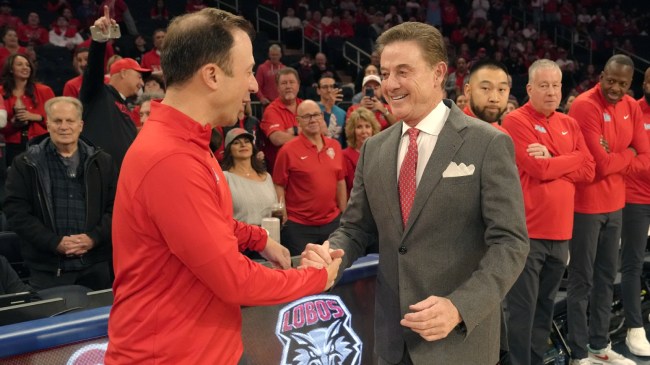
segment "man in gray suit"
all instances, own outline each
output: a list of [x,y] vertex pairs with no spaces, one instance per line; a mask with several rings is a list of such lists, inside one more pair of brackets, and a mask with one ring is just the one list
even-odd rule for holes
[[422,23],[404,23],[388,30],[378,38],[377,45],[381,58],[382,90],[399,122],[367,141],[361,151],[349,204],[341,219],[341,225],[323,246],[310,244],[303,254],[302,265],[322,265],[341,253],[328,247],[343,249],[345,253],[341,267],[348,266],[363,253],[368,244],[379,241],[379,262],[375,306],[375,348],[381,364],[496,364],[499,355],[500,303],[522,270],[529,249],[521,188],[514,159],[513,143],[509,137],[486,123],[467,116],[451,100],[443,100],[442,83],[447,70],[447,58],[441,34],[437,29]]

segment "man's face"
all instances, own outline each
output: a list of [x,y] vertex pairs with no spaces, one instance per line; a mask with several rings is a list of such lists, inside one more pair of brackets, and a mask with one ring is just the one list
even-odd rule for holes
[[603,95],[607,102],[611,104],[614,104],[621,100],[628,90],[630,88],[633,76],[633,68],[629,66],[616,63],[617,62],[611,62],[600,75],[600,84]]
[[87,67],[88,61],[88,52],[79,52],[75,57],[75,67],[77,71],[79,74],[83,74],[83,73]]
[[370,89],[374,90],[374,94],[377,99],[381,100],[382,93],[381,86],[380,84],[374,81],[368,81],[362,88],[362,95],[365,96],[366,90],[366,89]]
[[274,64],[278,64],[280,61],[282,56],[282,52],[280,50],[274,49],[270,49],[269,52],[268,57],[269,55],[269,60]]
[[446,65],[441,62],[431,66],[425,59],[419,46],[413,41],[398,41],[385,46],[381,56],[382,93],[390,105],[393,114],[398,120],[402,120],[411,126],[416,125],[433,110],[442,98],[441,82],[446,72]]
[[315,57],[315,63],[319,68],[323,69],[327,68],[326,67],[327,60],[325,55],[321,53],[318,53]]
[[550,68],[547,67],[538,69],[534,72],[533,77],[529,82],[527,86],[527,91],[531,104],[535,110],[547,116],[553,113],[559,107],[562,97],[561,88],[562,90],[562,75],[561,71],[555,68]]
[[309,137],[313,137],[321,134],[321,128],[324,123],[322,113],[319,106],[315,102],[308,100],[300,104],[297,111],[297,119],[303,134]]
[[336,86],[334,78],[320,78],[317,92],[320,97],[322,101],[330,101],[334,98],[333,91]]
[[33,26],[37,26],[39,24],[40,20],[39,16],[37,13],[33,13],[33,12],[29,14],[28,19],[28,24]]
[[153,39],[154,46],[156,49],[160,49],[162,46],[164,39],[166,35],[166,32],[162,31],[159,31],[155,33]]
[[461,73],[465,71],[467,67],[467,63],[465,59],[461,57],[457,59],[457,68]]
[[258,85],[253,72],[253,68],[255,64],[252,45],[250,38],[244,31],[238,30],[233,31],[234,44],[230,51],[230,56],[232,76],[228,76],[224,73],[219,75],[222,79],[222,90],[219,102],[219,112],[216,120],[218,125],[232,125],[237,119],[238,114],[243,104],[250,101],[250,93],[255,93],[258,89]]
[[132,69],[128,69],[121,71],[123,79],[125,85],[125,89],[128,94],[126,97],[134,96],[138,94],[139,90],[144,86],[143,79],[141,73]]
[[645,73],[644,81],[642,87],[643,85],[644,98],[645,96],[646,102],[650,103],[650,68],[648,68]]
[[76,145],[79,139],[80,134],[83,128],[83,122],[81,119],[81,115],[74,105],[68,102],[59,102],[52,105],[47,121],[47,129],[50,134],[50,138],[56,147]]
[[140,106],[139,115],[141,124],[144,124],[148,118],[150,114],[151,105],[151,101],[150,100],[143,102]]
[[278,82],[278,86],[279,96],[282,102],[286,104],[293,102],[296,98],[298,94],[299,87],[299,83],[295,75],[291,74],[284,74],[279,77]]
[[470,108],[477,117],[482,120],[490,123],[497,122],[506,109],[510,91],[507,74],[502,69],[482,68],[473,73],[469,81],[465,86],[465,94],[467,97]]

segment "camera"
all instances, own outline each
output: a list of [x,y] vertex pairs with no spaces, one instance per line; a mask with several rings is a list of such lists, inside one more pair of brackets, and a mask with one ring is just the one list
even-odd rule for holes
[[375,96],[374,89],[369,87],[365,89],[365,96],[370,97],[368,98],[373,98]]
[[98,28],[94,26],[90,26],[91,35],[92,39],[96,41],[102,41],[110,39],[117,39],[121,37],[121,33],[119,25],[114,24],[109,27],[108,34],[103,32]]

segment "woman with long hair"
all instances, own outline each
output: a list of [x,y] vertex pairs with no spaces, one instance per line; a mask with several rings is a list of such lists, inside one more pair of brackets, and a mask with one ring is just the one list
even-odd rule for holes
[[256,157],[258,151],[252,134],[241,128],[234,128],[227,133],[224,142],[224,157],[221,164],[223,170],[231,191],[233,203],[234,218],[250,224],[261,225],[262,218],[270,217],[273,205],[277,203],[277,197],[271,175],[267,173],[261,160]]
[[359,157],[361,147],[366,140],[372,136],[380,132],[381,128],[373,112],[364,107],[360,107],[351,113],[349,117],[346,121],[345,131],[347,140],[347,148],[342,151],[347,192],[348,200],[353,186],[354,175]]
[[36,82],[34,67],[27,57],[19,54],[12,54],[2,68],[0,92],[4,99],[4,105],[7,112],[7,124],[0,132],[4,135],[6,143],[6,157],[7,167],[11,164],[14,157],[26,149],[27,141],[32,138],[47,133],[46,116],[44,105],[46,101],[54,97],[54,93],[50,87]]

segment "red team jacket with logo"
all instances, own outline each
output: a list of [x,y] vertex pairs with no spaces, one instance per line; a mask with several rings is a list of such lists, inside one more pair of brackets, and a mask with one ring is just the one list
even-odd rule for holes
[[[629,173],[647,170],[650,166],[650,148],[643,124],[641,110],[636,100],[626,94],[617,104],[609,104],[604,98],[599,84],[577,97],[571,107],[569,115],[575,118],[580,126],[586,143],[596,163],[596,177],[592,183],[586,184],[577,184],[576,189],[575,211],[579,213],[592,214],[610,213],[623,208],[625,203],[625,183],[624,176]],[[609,153],[601,146],[600,141],[602,135],[609,145]],[[637,156],[629,147],[636,149]]]
[[[650,170],[646,170],[636,173],[632,173],[626,176],[626,203],[645,204],[650,204]],[[645,132],[650,142],[650,106],[644,98],[642,98],[637,100],[642,112],[642,120]]]
[[[515,146],[515,155],[523,191],[528,231],[531,238],[553,240],[567,240],[572,237],[575,190],[575,183],[592,181],[594,177],[595,163],[587,147],[577,122],[572,118],[562,113],[554,112],[548,118],[534,109],[531,104],[528,103],[505,116],[503,126],[510,134]],[[526,150],[531,143],[538,143],[546,146],[553,158],[537,158],[530,156]]]

